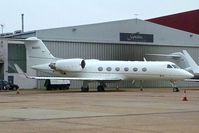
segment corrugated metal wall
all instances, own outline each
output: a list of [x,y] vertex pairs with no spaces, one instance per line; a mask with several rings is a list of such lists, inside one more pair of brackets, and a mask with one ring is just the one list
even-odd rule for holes
[[[114,44],[108,43],[84,42],[54,41],[50,41],[44,40],[44,42],[54,56],[62,58],[77,58],[90,59],[111,60],[129,60],[133,61],[138,60],[142,60],[145,55],[145,54],[152,53],[169,53],[176,52],[176,51],[180,52],[184,49],[188,50],[188,51],[198,64],[198,59],[199,55],[198,48],[194,47],[190,47],[160,46],[143,45],[129,44]],[[144,81],[143,86],[144,87],[171,87],[170,83],[166,81]],[[116,87],[117,85],[120,87],[139,87],[139,82],[136,82],[134,86],[132,83],[127,81],[124,81],[124,82],[112,84],[106,84],[110,87]],[[198,86],[199,84],[199,83],[195,83],[179,82],[178,85],[179,87],[194,86]],[[71,87],[74,88],[80,88],[82,84],[82,82],[78,81],[71,81]],[[38,87],[43,87],[44,81],[38,81]],[[89,87],[96,87],[97,83],[93,83],[89,85],[91,86]],[[44,74],[39,72],[38,72],[39,77],[40,76]],[[153,60],[156,58],[148,58],[147,59]]]

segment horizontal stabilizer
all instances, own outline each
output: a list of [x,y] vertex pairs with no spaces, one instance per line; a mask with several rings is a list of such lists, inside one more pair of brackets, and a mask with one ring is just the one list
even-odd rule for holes
[[145,54],[148,56],[153,56],[166,57],[174,59],[178,59],[182,58],[182,53],[178,52],[177,53],[167,54]]
[[41,40],[35,37],[29,37],[31,38],[23,39],[11,39],[9,40],[15,41],[28,42],[35,42]]
[[22,69],[16,64],[14,64],[15,67],[17,71],[20,75],[21,76],[25,78],[28,78],[28,75],[22,71]]

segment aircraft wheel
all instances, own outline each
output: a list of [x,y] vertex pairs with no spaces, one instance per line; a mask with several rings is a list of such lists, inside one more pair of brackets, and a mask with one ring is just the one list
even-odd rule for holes
[[8,90],[8,88],[9,87],[5,86],[4,85],[3,90]]
[[105,91],[103,86],[101,85],[100,84],[97,88],[97,91],[100,92],[104,92]]
[[173,90],[173,92],[179,92],[179,88],[178,87],[174,87]]
[[87,86],[86,88],[82,87],[81,88],[81,92],[88,92],[89,90],[89,88]]

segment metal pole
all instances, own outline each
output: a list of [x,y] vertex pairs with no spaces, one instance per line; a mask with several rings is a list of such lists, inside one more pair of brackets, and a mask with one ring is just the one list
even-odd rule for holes
[[4,26],[5,25],[1,24],[1,29],[3,35],[3,30]]
[[24,32],[24,14],[21,14],[22,24],[22,32]]

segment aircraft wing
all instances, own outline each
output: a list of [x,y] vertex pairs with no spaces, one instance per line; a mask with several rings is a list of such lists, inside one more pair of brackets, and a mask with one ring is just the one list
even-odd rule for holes
[[199,82],[199,79],[184,79],[184,81],[191,82]]
[[109,77],[95,78],[88,78],[74,77],[49,77],[51,76],[44,77],[30,76],[26,75],[26,78],[32,79],[43,80],[48,79],[63,80],[73,80],[86,81],[84,80],[91,81],[120,81],[124,79],[120,78]]
[[92,77],[94,78],[75,77],[52,77],[48,76],[44,77],[34,76],[30,76],[22,71],[20,67],[16,64],[14,64],[15,67],[18,73],[25,78],[33,79],[42,80],[48,79],[63,80],[73,80],[86,81],[84,80],[89,81],[119,81],[123,80],[123,78],[118,76],[116,77],[117,76],[112,77],[114,76],[105,77],[97,78]]

